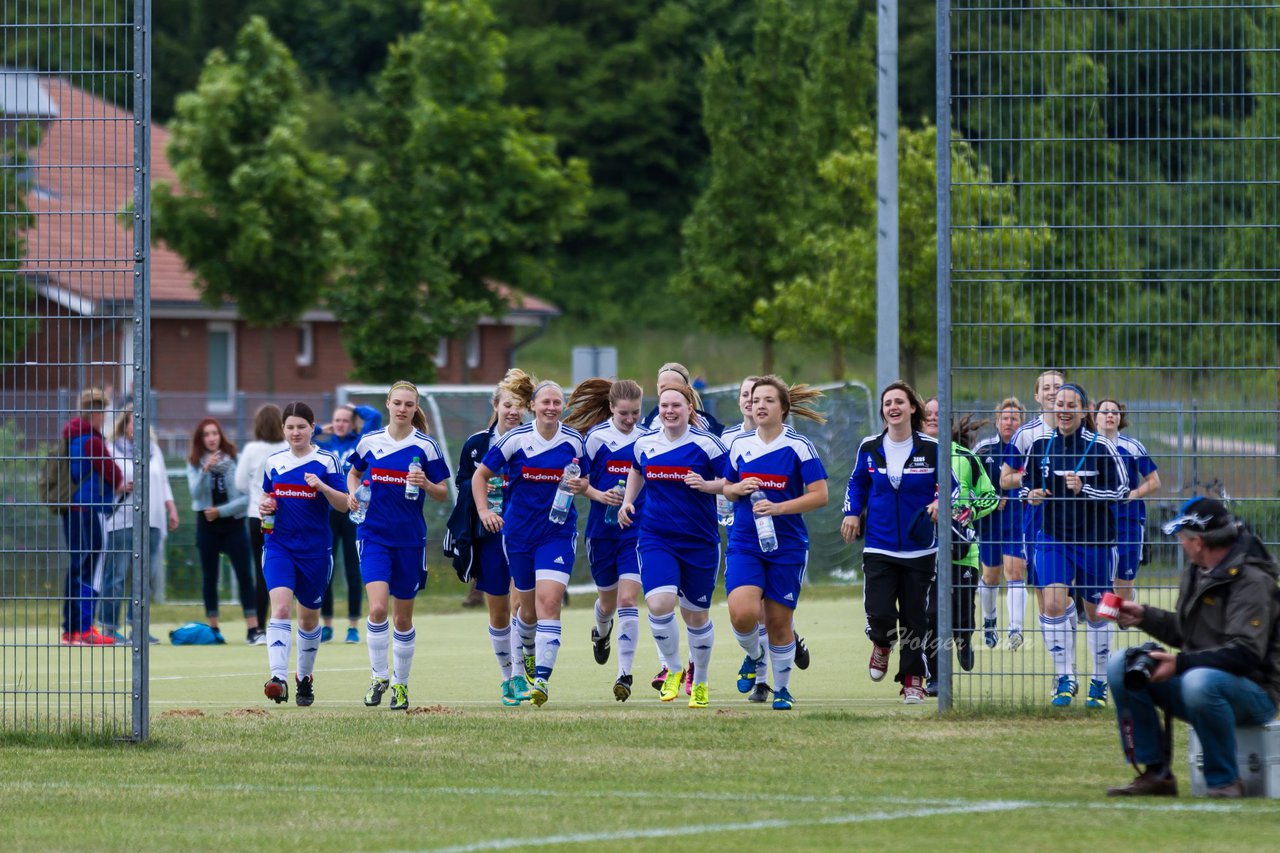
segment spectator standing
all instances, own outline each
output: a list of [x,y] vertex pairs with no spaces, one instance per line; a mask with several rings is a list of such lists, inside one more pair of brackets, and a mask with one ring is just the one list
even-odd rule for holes
[[269,623],[269,593],[263,569],[265,539],[261,525],[260,505],[263,499],[262,484],[268,458],[273,454],[287,448],[282,426],[283,419],[281,409],[272,403],[258,408],[254,421],[254,440],[247,443],[240,453],[235,476],[237,489],[248,496],[248,527],[251,550],[255,568],[255,609],[259,626],[251,635],[250,642],[255,645],[266,645],[266,631],[261,627]]

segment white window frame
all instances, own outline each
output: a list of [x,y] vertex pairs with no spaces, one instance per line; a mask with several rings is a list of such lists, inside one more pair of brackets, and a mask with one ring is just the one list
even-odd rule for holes
[[[237,391],[236,330],[235,322],[211,321],[207,323],[207,334],[218,333],[226,333],[228,342],[227,359],[227,373],[228,379],[227,400],[219,401],[208,397],[206,401],[206,408],[210,413],[223,414],[228,414],[233,412],[235,408],[235,399]],[[211,394],[212,389],[206,388],[206,393]],[[206,354],[208,354],[208,347],[206,342]]]
[[472,328],[466,339],[465,346],[465,362],[468,369],[475,369],[480,365],[482,353],[480,333],[479,326]]
[[302,322],[297,324],[298,336],[298,346],[295,358],[298,367],[311,367],[314,362],[314,345],[315,335],[313,322]]
[[445,337],[441,337],[438,342],[436,351],[432,358],[434,365],[438,368],[442,368],[447,365],[449,352],[450,340]]

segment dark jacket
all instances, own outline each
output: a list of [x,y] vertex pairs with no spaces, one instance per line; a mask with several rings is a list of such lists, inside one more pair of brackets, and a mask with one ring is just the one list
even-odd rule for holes
[[469,436],[462,449],[455,479],[457,499],[447,523],[442,545],[443,554],[450,559],[456,573],[461,581],[466,582],[478,577],[479,566],[474,557],[475,541],[489,535],[480,524],[472,492],[472,477],[486,454],[493,440],[495,428],[491,427]]
[[1277,588],[1278,566],[1247,526],[1240,525],[1240,537],[1222,562],[1207,571],[1193,564],[1183,572],[1175,613],[1147,605],[1139,627],[1157,640],[1182,651],[1177,655],[1177,674],[1198,667],[1209,667],[1245,677],[1260,685],[1280,705],[1280,592]]
[[71,476],[77,484],[70,501],[73,507],[89,508],[105,513],[110,511],[115,501],[115,492],[125,481],[124,472],[115,464],[103,435],[88,421],[77,417],[70,420],[63,426],[62,437],[67,443]]

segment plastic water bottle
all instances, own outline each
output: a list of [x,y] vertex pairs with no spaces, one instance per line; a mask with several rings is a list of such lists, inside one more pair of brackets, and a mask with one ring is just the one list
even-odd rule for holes
[[[609,505],[606,510],[604,519],[605,525],[618,526],[618,512],[621,505]],[[616,493],[621,497],[625,494],[626,484],[626,480],[619,480],[610,491]]]
[[720,526],[728,527],[733,525],[734,508],[732,502],[722,494],[716,496],[717,519]]
[[355,493],[355,497],[358,503],[357,507],[349,512],[349,516],[353,523],[358,524],[362,523],[366,518],[368,507],[371,501],[372,494],[369,480],[364,480]]
[[[754,515],[754,519],[759,543],[761,551],[766,553],[774,551],[779,547],[772,516],[763,515]],[[762,490],[755,490],[750,497],[753,506],[768,499]]]
[[[420,491],[420,487],[416,485],[406,482],[405,493],[405,498],[409,500],[415,500],[419,497]],[[408,467],[408,473],[412,473],[415,471],[421,472],[423,469],[419,461],[419,457],[415,456],[412,460]]]
[[570,464],[565,467],[549,513],[549,520],[556,524],[563,524],[567,519],[574,496],[570,486],[570,482],[580,477],[581,471],[576,456]]
[[490,511],[500,516],[502,515],[503,505],[503,496],[504,480],[502,476],[494,476],[487,481],[489,488],[487,496],[487,504]]
[[[275,519],[275,512],[262,515],[261,520],[261,531],[264,535],[268,535],[272,533],[274,529]],[[275,499],[275,493],[272,491],[265,496]]]

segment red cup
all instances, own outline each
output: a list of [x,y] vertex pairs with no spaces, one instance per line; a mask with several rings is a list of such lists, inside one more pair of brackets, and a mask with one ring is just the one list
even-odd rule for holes
[[1123,599],[1114,593],[1104,593],[1099,604],[1096,609],[1096,614],[1099,618],[1113,621],[1117,618]]

